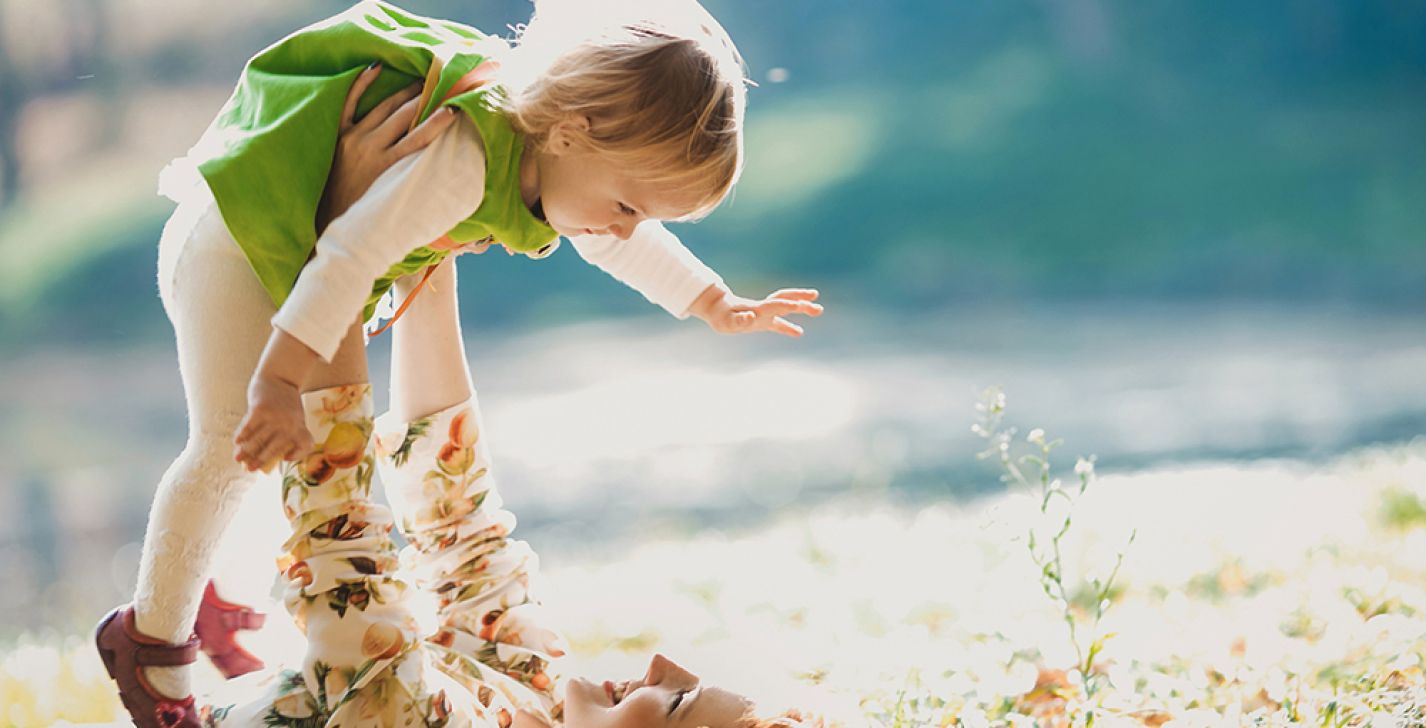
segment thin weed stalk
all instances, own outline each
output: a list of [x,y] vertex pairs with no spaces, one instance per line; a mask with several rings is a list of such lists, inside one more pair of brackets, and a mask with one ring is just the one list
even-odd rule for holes
[[[1005,426],[1006,397],[998,387],[984,390],[976,406],[978,417],[971,430],[987,441],[987,447],[977,455],[981,459],[994,459],[1002,471],[1001,480],[1012,488],[1020,488],[1035,496],[1040,514],[1047,517],[1054,499],[1062,498],[1066,505],[1064,518],[1054,529],[1047,542],[1037,537],[1035,528],[1029,528],[1027,544],[1030,556],[1037,567],[1041,589],[1062,614],[1076,658],[1075,668],[1085,695],[1086,725],[1092,725],[1094,699],[1108,678],[1096,667],[1106,642],[1113,634],[1099,635],[1099,626],[1112,601],[1111,594],[1126,552],[1136,537],[1137,530],[1133,531],[1106,578],[1090,578],[1087,583],[1089,600],[1088,624],[1083,624],[1076,590],[1067,585],[1062,544],[1072,525],[1074,508],[1095,477],[1095,456],[1078,458],[1073,470],[1079,487],[1065,487],[1063,480],[1054,476],[1051,455],[1063,440],[1047,438],[1043,429],[1032,429],[1021,442],[1016,440],[1017,428]],[[1082,628],[1095,637],[1085,646]]]

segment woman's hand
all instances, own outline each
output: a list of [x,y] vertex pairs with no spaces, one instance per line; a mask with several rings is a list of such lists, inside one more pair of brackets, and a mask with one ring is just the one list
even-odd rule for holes
[[804,330],[800,327],[783,317],[795,313],[816,317],[822,315],[823,307],[813,301],[820,295],[816,289],[781,289],[760,300],[742,298],[715,284],[704,291],[690,307],[690,313],[705,321],[715,332],[728,334],[767,331],[800,338]]
[[452,241],[447,235],[438,240],[429,244],[432,249],[452,251],[451,258],[467,253],[484,254],[494,243],[486,239],[463,243]]
[[372,64],[355,79],[345,99],[332,166],[318,211],[317,222],[318,233],[362,196],[374,181],[398,160],[425,147],[442,133],[457,118],[452,106],[434,113],[412,131],[406,133],[418,110],[421,84],[414,84],[383,100],[358,122],[354,120],[358,101],[380,74],[380,64]]
[[244,464],[249,472],[260,469],[267,473],[282,460],[296,459],[308,454],[315,444],[307,428],[299,388],[292,383],[258,373],[250,382],[247,393],[248,411],[237,432],[235,439],[235,460]]

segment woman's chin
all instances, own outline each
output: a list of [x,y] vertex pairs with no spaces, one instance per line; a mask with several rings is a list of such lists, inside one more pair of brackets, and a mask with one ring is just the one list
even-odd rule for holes
[[571,677],[566,684],[566,698],[567,702],[589,703],[594,702],[596,697],[603,697],[604,692],[602,687],[582,677]]

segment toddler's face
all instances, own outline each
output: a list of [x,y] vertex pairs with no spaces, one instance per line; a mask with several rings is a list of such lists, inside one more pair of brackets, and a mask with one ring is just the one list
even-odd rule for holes
[[671,195],[650,184],[636,180],[627,171],[596,153],[562,143],[565,137],[554,135],[546,149],[538,153],[539,195],[546,219],[557,232],[567,237],[590,234],[608,234],[627,240],[639,223],[647,219],[664,220],[677,218],[687,213]]

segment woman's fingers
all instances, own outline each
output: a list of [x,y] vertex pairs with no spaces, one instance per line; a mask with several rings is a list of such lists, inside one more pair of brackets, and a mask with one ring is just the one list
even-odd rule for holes
[[399,140],[391,150],[396,157],[400,158],[425,147],[437,137],[456,120],[455,107],[445,107],[431,115],[414,130]]
[[399,106],[420,95],[421,84],[413,84],[389,96],[374,107],[361,121],[356,123],[354,128],[364,131],[371,131],[386,121]]
[[358,102],[365,92],[380,74],[381,67],[379,63],[374,63],[357,76],[348,92],[340,121],[340,131],[344,132],[352,127]]
[[419,110],[420,98],[418,94],[406,101],[379,125],[373,133],[373,138],[380,143],[389,147],[395,144],[410,127]]
[[467,253],[484,254],[489,248],[492,243],[484,242],[475,242],[466,244],[454,249],[456,256]]

